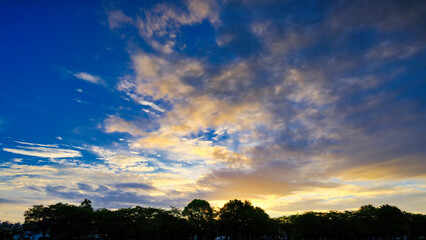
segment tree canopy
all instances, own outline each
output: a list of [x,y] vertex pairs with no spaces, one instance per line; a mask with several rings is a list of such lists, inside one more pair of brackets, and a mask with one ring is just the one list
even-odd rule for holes
[[24,225],[5,222],[0,222],[0,239],[29,239],[30,235],[41,234],[43,239],[95,239],[118,240],[155,239],[215,239],[218,235],[229,239],[303,239],[307,240],[334,239],[424,239],[426,235],[426,215],[410,213],[402,211],[396,206],[384,205],[377,207],[370,205],[365,205],[354,211],[307,212],[300,214],[275,218],[270,218],[263,209],[253,206],[250,201],[231,200],[215,211],[206,200],[198,199],[193,200],[182,210],[173,207],[169,210],[139,206],[114,210],[102,209],[94,210],[90,200],[86,199],[79,206],[65,203],[58,203],[46,206],[42,205],[35,205],[24,212],[25,220]]
[[233,238],[239,238],[249,236],[260,237],[264,235],[268,235],[271,228],[269,216],[264,212],[264,210],[258,207],[254,207],[249,201],[243,201],[235,199],[228,202],[220,209],[219,214],[219,232],[223,235]]
[[191,227],[192,235],[197,236],[197,239],[210,239],[215,236],[214,228],[213,224],[214,220],[213,210],[210,205],[206,200],[194,199],[185,207],[182,213],[187,219],[189,224]]

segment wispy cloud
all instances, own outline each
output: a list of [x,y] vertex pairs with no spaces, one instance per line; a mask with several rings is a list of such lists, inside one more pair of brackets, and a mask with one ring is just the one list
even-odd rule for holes
[[138,29],[140,36],[153,48],[157,51],[170,54],[174,51],[174,48],[183,46],[177,46],[177,35],[181,27],[186,26],[190,26],[206,20],[213,24],[217,24],[219,21],[218,15],[219,9],[217,2],[214,0],[203,1],[197,0],[184,1],[185,8],[183,9],[171,3],[160,3],[155,5],[150,9],[143,10],[141,15],[134,19],[134,20],[127,16],[120,10],[107,12],[109,24],[112,29],[117,28],[125,24],[129,24],[133,23]]
[[56,148],[59,146],[56,144],[46,144],[34,143],[19,141],[14,141],[17,143],[25,145],[35,146],[46,147],[52,148]]
[[141,156],[135,155],[119,152],[114,152],[104,148],[97,146],[90,146],[89,149],[96,154],[109,165],[112,169],[120,171],[139,172],[153,172],[156,168],[148,165],[149,159]]
[[96,84],[100,84],[104,83],[103,79],[98,76],[93,75],[86,72],[80,72],[76,73],[73,73],[73,74],[76,78],[90,82]]
[[143,183],[120,183],[115,185],[117,188],[134,189],[146,189],[150,190],[151,189],[155,189],[151,186]]
[[161,108],[155,104],[151,102],[143,100],[141,100],[138,102],[142,105],[148,106],[152,108],[157,111],[162,112],[164,112],[164,109]]
[[109,25],[111,29],[113,29],[121,27],[123,25],[132,23],[132,19],[124,14],[121,10],[117,10],[115,11],[109,11],[107,12],[108,20]]
[[36,147],[21,147],[24,149],[3,148],[3,151],[9,152],[17,154],[47,158],[65,158],[80,157],[82,156],[80,152],[75,150],[63,149],[54,148]]
[[[23,155],[38,157],[55,159],[56,158],[69,158],[80,157],[83,155],[79,151],[70,149],[64,149],[60,148],[55,144],[41,144],[24,142],[20,142],[16,141],[18,143],[23,144],[23,146],[17,146],[14,148],[3,148],[3,151]],[[24,146],[28,144],[30,146]]]
[[132,135],[142,135],[146,132],[142,130],[137,126],[137,125],[130,121],[114,116],[113,116],[104,120],[104,125],[105,131],[110,133],[115,132],[119,132],[128,133]]

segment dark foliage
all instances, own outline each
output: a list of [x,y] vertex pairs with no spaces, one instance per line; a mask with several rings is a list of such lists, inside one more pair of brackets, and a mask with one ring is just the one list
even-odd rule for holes
[[258,207],[253,207],[249,201],[243,202],[239,200],[231,200],[222,207],[219,212],[219,230],[220,234],[228,237],[232,239],[253,238],[259,238],[266,235],[276,235],[272,231],[273,227],[269,217],[264,211],[264,210]]
[[376,239],[423,239],[426,235],[426,215],[403,212],[397,207],[388,205],[384,205],[378,208],[371,205],[366,205],[355,211],[338,212],[332,211],[326,213],[314,212],[308,212],[291,216],[278,218],[280,227],[284,230],[290,239],[304,239],[308,240],[312,239],[361,239],[365,240]]
[[23,225],[6,222],[0,222],[0,240],[7,239],[30,239],[32,235],[42,235],[41,239],[94,239],[117,240],[156,239],[195,239],[207,240],[222,236],[228,239],[301,239],[310,240],[360,239],[364,240],[381,239],[425,239],[426,233],[426,215],[404,212],[395,206],[385,205],[377,208],[371,205],[362,206],[359,210],[341,212],[331,211],[323,213],[319,212],[307,212],[300,214],[271,219],[261,208],[253,206],[249,201],[231,200],[217,211],[213,210],[207,201],[198,199],[191,201],[182,211],[176,208],[169,210],[139,206],[114,210],[103,209],[93,210],[90,200],[85,199],[79,206],[63,203],[59,203],[47,206],[41,205],[35,205],[24,213],[25,221]]
[[189,203],[184,209],[182,213],[187,219],[189,224],[191,228],[191,236],[197,236],[197,239],[203,240],[204,239],[214,239],[216,235],[214,223],[214,219],[213,210],[208,202],[204,200],[199,199],[195,199]]
[[1,222],[0,220],[0,240],[10,240],[14,239],[14,236],[18,236],[19,237],[23,232],[23,228],[21,224],[19,223],[11,223],[7,221],[5,222]]

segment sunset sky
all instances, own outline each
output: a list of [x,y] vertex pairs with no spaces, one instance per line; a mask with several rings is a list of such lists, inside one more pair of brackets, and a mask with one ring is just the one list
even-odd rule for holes
[[23,221],[23,212],[34,204],[79,203],[85,198],[92,200],[94,207],[113,209],[132,206],[183,207],[194,198],[206,199],[216,208],[231,199],[247,199],[273,217],[311,210],[319,211],[356,209],[365,204],[392,204],[406,211],[426,213],[426,1],[324,1],[220,0],[152,1],[6,1],[0,1],[0,220]]

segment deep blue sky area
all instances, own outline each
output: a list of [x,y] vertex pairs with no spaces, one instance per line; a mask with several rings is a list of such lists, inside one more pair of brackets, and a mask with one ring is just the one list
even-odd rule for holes
[[[2,27],[1,50],[2,54],[1,63],[4,81],[1,82],[2,111],[7,122],[13,126],[3,130],[7,133],[21,139],[30,138],[36,140],[41,138],[45,141],[54,140],[57,135],[70,135],[72,129],[84,125],[91,128],[96,124],[90,121],[102,119],[110,106],[121,102],[120,97],[113,97],[111,91],[107,89],[101,89],[88,83],[80,81],[75,81],[70,73],[83,68],[103,76],[107,81],[118,77],[128,66],[128,55],[125,49],[125,45],[115,34],[111,33],[105,20],[99,19],[104,15],[104,11],[100,6],[100,2],[93,1],[90,5],[82,5],[74,3],[62,3],[50,1],[45,1],[41,3],[32,2],[24,3],[7,3],[2,9]],[[88,93],[78,93],[75,89],[88,89]],[[86,104],[81,104],[76,101],[84,97]],[[35,125],[27,124],[30,119]],[[102,95],[110,97],[103,98]],[[100,111],[102,107],[106,109]]]
[[211,0],[157,1],[104,1],[1,1],[0,6],[0,214],[1,220],[22,221],[23,211],[33,204],[62,202],[77,203],[84,198],[92,199],[95,207],[117,208],[137,205],[158,207],[183,206],[194,198],[202,198],[219,207],[229,199],[248,199],[274,216],[312,210],[340,210],[356,208],[363,204],[394,204],[407,211],[426,213],[426,58],[426,5],[424,1],[233,1]]

